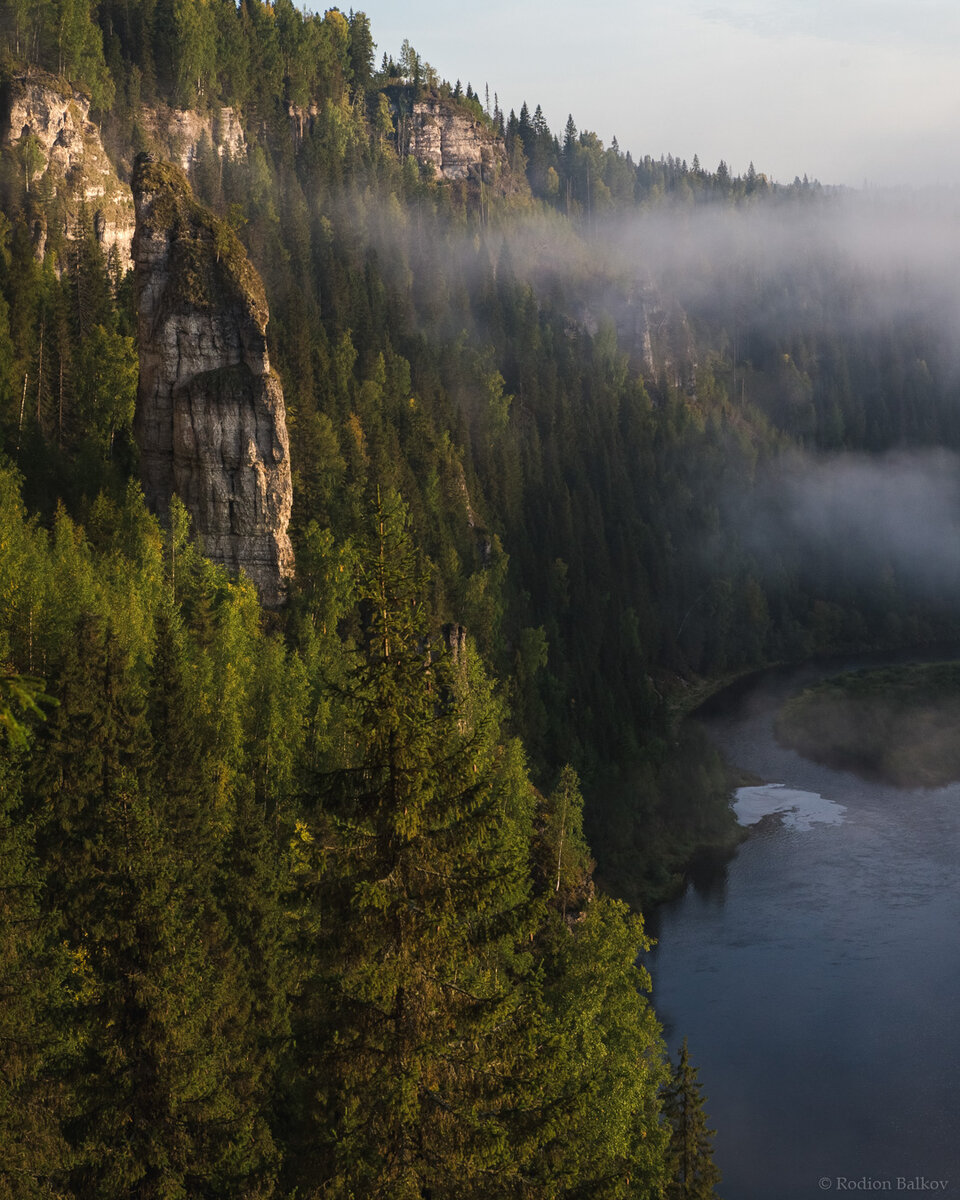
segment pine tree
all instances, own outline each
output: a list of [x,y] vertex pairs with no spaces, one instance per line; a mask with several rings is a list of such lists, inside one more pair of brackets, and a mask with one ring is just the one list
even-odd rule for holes
[[351,11],[349,18],[349,61],[352,78],[352,85],[355,92],[364,93],[369,86],[373,71],[375,43],[372,38],[369,19],[363,11]]
[[715,1188],[722,1177],[712,1158],[714,1131],[709,1129],[696,1068],[689,1061],[687,1042],[685,1038],[670,1082],[663,1092],[663,1111],[671,1131],[668,1155],[670,1171],[670,1181],[667,1191],[667,1200],[710,1200],[716,1196]]
[[565,766],[553,793],[540,801],[533,850],[535,877],[544,904],[535,943],[539,987],[540,1050],[535,1068],[522,1089],[530,1135],[524,1176],[537,1181],[538,1195],[590,1196],[600,1200],[659,1195],[665,1179],[664,1159],[666,1136],[657,1099],[658,1086],[668,1077],[660,1030],[645,994],[651,984],[637,957],[649,947],[640,918],[628,913],[625,905],[597,895],[592,878],[592,864],[582,833],[582,800],[575,771]]
[[95,5],[89,0],[56,0],[51,6],[55,11],[55,31],[57,46],[57,71],[88,90],[94,107],[102,111],[108,110],[115,96],[115,86],[104,57],[102,34],[95,20]]

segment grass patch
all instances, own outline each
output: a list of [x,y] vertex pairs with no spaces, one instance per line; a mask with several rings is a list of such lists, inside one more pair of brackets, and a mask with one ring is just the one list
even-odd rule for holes
[[936,787],[960,780],[960,663],[939,663],[865,670],[837,676],[804,690],[785,704],[774,722],[778,741],[816,762],[855,773],[864,778],[907,788]]

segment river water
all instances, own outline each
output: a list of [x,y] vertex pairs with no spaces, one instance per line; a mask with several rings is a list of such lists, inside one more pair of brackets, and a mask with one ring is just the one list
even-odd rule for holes
[[810,666],[800,671],[771,673],[714,704],[702,721],[731,761],[779,787],[740,793],[746,822],[778,807],[789,811],[776,822],[764,822],[726,867],[692,883],[683,896],[655,912],[648,926],[660,942],[649,958],[656,1005],[672,1055],[685,1035],[699,1074],[723,1179],[718,1191],[724,1200],[800,1200],[833,1191],[945,1192],[960,1196],[960,811],[960,786],[913,791],[878,785],[810,762],[776,744],[772,731],[773,713],[787,695],[830,671]]

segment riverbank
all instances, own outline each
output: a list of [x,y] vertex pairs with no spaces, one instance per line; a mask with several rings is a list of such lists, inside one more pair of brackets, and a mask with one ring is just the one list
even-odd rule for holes
[[[869,1171],[877,1178],[909,1174],[903,1163],[925,1162],[927,1177],[950,1178],[958,1163],[951,1113],[958,1039],[951,1004],[960,968],[955,933],[960,901],[955,852],[960,825],[960,785],[923,793],[870,782],[799,756],[773,737],[773,717],[784,701],[829,675],[888,663],[848,659],[767,673],[711,702],[702,726],[726,758],[783,790],[772,800],[789,810],[758,827],[724,869],[696,878],[680,898],[650,912],[649,929],[659,944],[648,958],[655,1008],[671,1047],[686,1037],[698,1063],[711,1126],[717,1128],[716,1161],[723,1173],[722,1193],[743,1200],[808,1200],[820,1180]],[[832,810],[810,813],[811,797],[831,801]]]
[[851,771],[865,779],[910,789],[940,787],[960,779],[960,662],[911,664],[848,672],[814,684],[785,702],[775,720],[775,732],[779,742],[812,760],[835,769]]

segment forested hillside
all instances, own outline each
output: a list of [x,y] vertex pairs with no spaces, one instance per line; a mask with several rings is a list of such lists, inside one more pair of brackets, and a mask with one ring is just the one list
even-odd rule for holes
[[[870,273],[822,234],[843,199],[815,185],[626,154],[570,121],[556,136],[527,104],[508,115],[468,83],[446,81],[409,46],[380,55],[364,13],[306,16],[288,0],[6,0],[1,5],[3,142],[0,176],[0,761],[1,1189],[11,1196],[660,1196],[672,1162],[658,1093],[667,1071],[655,1018],[642,994],[642,925],[612,893],[640,905],[671,889],[693,853],[735,839],[723,764],[675,719],[713,681],[779,659],[956,636],[955,572],[916,573],[894,540],[865,555],[830,556],[797,526],[837,485],[830,466],[847,453],[957,446],[957,371],[930,295],[897,267],[898,304],[868,303]],[[138,364],[127,189],[140,152],[179,160],[215,228],[242,242],[266,289],[270,359],[283,385],[289,427],[296,578],[284,609],[263,611],[251,586],[201,557],[182,504],[160,522],[142,500],[134,426]],[[46,142],[31,121],[37,96],[64,121]]]

